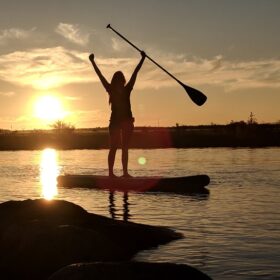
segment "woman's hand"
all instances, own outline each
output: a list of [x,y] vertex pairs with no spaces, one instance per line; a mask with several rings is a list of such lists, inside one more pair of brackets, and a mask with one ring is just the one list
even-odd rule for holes
[[143,51],[141,51],[141,54],[142,58],[146,58],[146,53]]
[[92,63],[94,60],[94,54],[92,52],[89,56],[89,59]]

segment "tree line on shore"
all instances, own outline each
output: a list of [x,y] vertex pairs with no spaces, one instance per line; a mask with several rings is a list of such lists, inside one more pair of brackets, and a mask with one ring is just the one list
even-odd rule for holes
[[[259,147],[280,146],[280,123],[275,123],[259,124],[256,122],[242,122],[232,122],[226,125],[204,125],[192,126],[175,124],[177,126],[169,127],[135,127],[134,133],[131,142],[131,148],[186,148],[219,147]],[[11,131],[7,130],[0,131],[0,150],[35,150],[49,147],[57,149],[107,149],[109,146],[109,136],[107,128],[77,129],[71,125],[70,127],[61,125],[48,130]]]

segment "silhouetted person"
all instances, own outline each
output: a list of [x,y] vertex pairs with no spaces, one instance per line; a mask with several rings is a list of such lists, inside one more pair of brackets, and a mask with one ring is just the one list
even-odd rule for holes
[[115,177],[113,170],[115,159],[116,152],[119,145],[121,141],[122,155],[123,177],[130,177],[128,170],[128,148],[131,137],[134,127],[134,120],[131,109],[130,99],[130,95],[134,86],[138,73],[144,61],[146,56],[145,52],[141,52],[142,57],[139,63],[136,67],[128,83],[127,84],[123,73],[120,71],[115,72],[110,83],[105,79],[95,62],[94,58],[94,54],[90,54],[89,59],[102,84],[109,95],[109,103],[111,106],[111,115],[109,127],[110,139],[110,148],[108,156],[108,160],[109,174],[110,177]]

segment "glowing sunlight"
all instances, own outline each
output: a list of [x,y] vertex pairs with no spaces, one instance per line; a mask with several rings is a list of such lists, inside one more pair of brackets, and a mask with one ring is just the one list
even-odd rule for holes
[[58,194],[57,185],[57,177],[59,174],[59,169],[57,161],[57,155],[56,150],[47,148],[42,151],[40,167],[40,179],[42,187],[42,195],[45,199],[50,200],[54,198]]
[[45,90],[56,87],[57,86],[62,83],[63,79],[63,78],[50,75],[52,76],[46,76],[35,79],[32,77],[33,78],[31,83],[33,84],[34,88]]
[[35,99],[34,110],[35,116],[40,119],[48,121],[52,121],[60,119],[60,120],[64,118],[66,115],[66,113],[63,108],[60,100],[58,97],[50,95],[45,95],[47,96],[40,96],[36,101]]

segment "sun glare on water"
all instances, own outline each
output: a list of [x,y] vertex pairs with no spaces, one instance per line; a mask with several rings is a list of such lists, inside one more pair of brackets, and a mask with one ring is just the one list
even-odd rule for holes
[[58,194],[57,185],[57,177],[59,174],[59,169],[57,159],[57,154],[55,150],[47,148],[42,151],[40,166],[40,178],[42,189],[42,195],[45,199],[50,200],[54,198]]
[[63,109],[60,99],[58,97],[50,95],[45,95],[47,96],[40,96],[35,102],[34,108],[35,114],[36,117],[43,120],[48,121],[52,121],[59,120],[63,119],[66,115],[66,113]]

